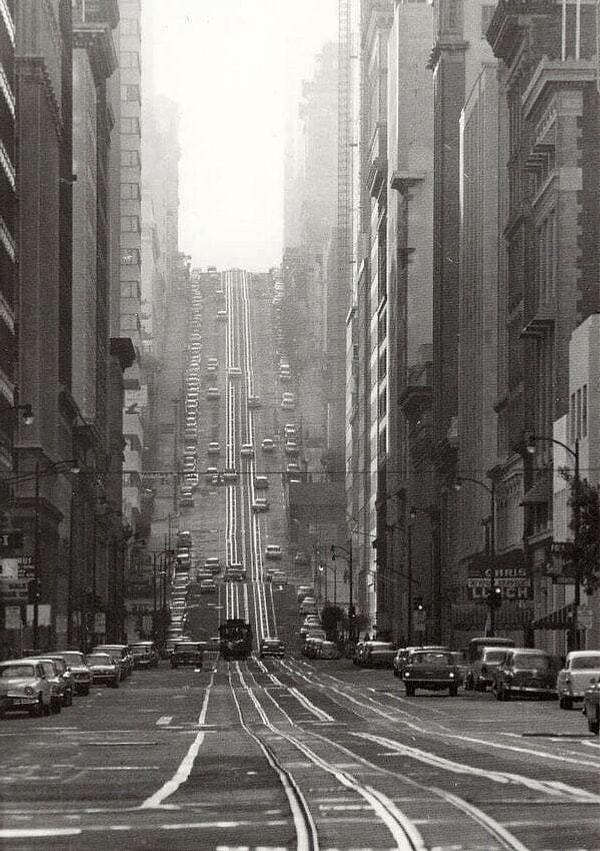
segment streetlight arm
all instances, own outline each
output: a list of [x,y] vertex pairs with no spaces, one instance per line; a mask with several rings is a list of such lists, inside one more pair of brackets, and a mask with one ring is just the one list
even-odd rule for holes
[[532,441],[538,441],[549,442],[560,446],[564,449],[576,460],[578,459],[579,438],[576,438],[575,443],[575,449],[572,448],[565,443],[555,438],[532,434],[529,438]]
[[483,488],[491,495],[493,495],[494,491],[493,487],[489,486],[484,482],[478,479],[466,476],[458,475],[455,477],[455,481],[459,483],[462,482],[468,482],[476,484]]

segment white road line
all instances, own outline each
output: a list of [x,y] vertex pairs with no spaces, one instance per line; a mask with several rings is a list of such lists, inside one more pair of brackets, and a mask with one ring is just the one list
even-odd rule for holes
[[[140,809],[152,809],[159,808],[166,799],[176,791],[188,778],[205,737],[205,731],[200,729],[174,776],[157,791],[140,805]],[[209,699],[214,679],[214,672],[206,689],[203,703],[197,725],[201,726],[205,723]]]
[[82,835],[83,831],[82,828],[24,828],[20,829],[0,829],[0,839],[38,838],[45,837]]
[[173,716],[160,716],[156,722],[157,727],[158,726],[168,726],[171,722],[173,720]]
[[600,796],[561,783],[559,789],[554,781],[541,781],[521,775],[505,772],[488,770],[452,761],[436,754],[403,744],[394,740],[366,733],[350,733],[355,737],[370,741],[430,766],[454,773],[480,777],[504,785],[516,785],[523,786],[539,793],[545,793],[550,796],[561,797],[568,795],[578,801],[585,800],[600,802]]
[[332,722],[334,719],[328,714],[315,705],[299,691],[294,687],[289,687],[289,692],[310,712],[321,721],[327,721]]
[[529,851],[529,849],[524,845],[512,834],[508,831],[498,822],[481,810],[473,806],[466,801],[442,789],[432,787],[432,791],[442,797],[458,809],[463,811],[481,825],[487,830],[495,834],[498,840],[502,842],[505,846],[512,851]]

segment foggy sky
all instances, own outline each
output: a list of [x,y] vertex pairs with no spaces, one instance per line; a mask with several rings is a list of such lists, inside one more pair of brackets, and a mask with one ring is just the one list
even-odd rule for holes
[[313,57],[327,41],[337,40],[337,0],[153,0],[155,12],[153,44],[156,89],[179,102],[181,118],[181,172],[180,243],[182,250],[192,255],[194,265],[236,266],[257,272],[280,262],[282,246],[284,121],[287,109],[296,111],[302,79],[310,77]]

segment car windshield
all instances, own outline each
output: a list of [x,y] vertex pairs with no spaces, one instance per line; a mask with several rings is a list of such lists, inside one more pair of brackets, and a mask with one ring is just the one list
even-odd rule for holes
[[448,653],[440,652],[424,652],[410,655],[410,663],[414,665],[428,665],[441,666],[452,665],[452,659]]
[[8,679],[31,677],[35,677],[35,668],[31,665],[12,665],[0,668],[0,677]]
[[72,651],[74,652],[67,652],[61,653],[62,658],[64,659],[67,665],[73,666],[84,665],[86,661],[82,653]]
[[547,656],[543,654],[516,654],[514,657],[514,667],[524,669],[541,669],[548,670],[551,666],[551,659]]
[[150,652],[150,648],[149,647],[139,646],[136,646],[132,647],[132,654],[135,655],[145,655],[149,653]]
[[87,665],[105,665],[111,663],[111,657],[107,654],[102,653],[100,654],[91,654],[86,657]]
[[591,670],[600,669],[600,655],[592,655],[588,656],[576,657],[572,659],[571,668],[574,670]]
[[178,652],[185,652],[196,651],[200,649],[198,645],[194,643],[177,643],[174,649]]

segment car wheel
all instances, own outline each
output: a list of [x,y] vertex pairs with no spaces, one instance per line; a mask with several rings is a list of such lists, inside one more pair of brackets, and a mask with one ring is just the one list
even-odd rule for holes
[[559,700],[559,705],[560,709],[567,710],[571,710],[573,705],[572,699],[562,694]]
[[496,700],[500,701],[503,700],[503,697],[501,688],[496,684],[495,683],[492,687],[493,694],[494,692],[496,699]]
[[119,678],[118,677],[114,679],[111,685],[112,688],[119,688],[120,684]]
[[73,690],[71,689],[65,693],[65,698],[64,705],[67,706],[72,706],[73,704]]
[[394,668],[393,673],[394,677],[398,678],[400,676],[398,671],[395,669]]
[[82,687],[82,693],[84,696],[88,696],[90,694],[90,690],[91,686],[89,684],[87,685]]
[[473,688],[473,684],[472,675],[468,674],[465,679],[464,686],[465,690],[472,690]]
[[43,713],[45,716],[49,716],[52,712],[52,705],[53,704],[49,703],[47,705],[43,705]]
[[500,698],[504,701],[510,701],[511,697],[511,692],[507,689],[502,688],[502,693],[501,691],[502,697]]
[[60,713],[62,709],[62,698],[59,698],[59,699],[52,701],[50,705],[51,710],[52,714],[60,714]]
[[595,718],[588,717],[588,728],[591,733],[597,735],[600,733],[600,707],[596,707]]
[[413,697],[415,694],[415,687],[411,685],[405,685],[406,696],[409,697]]
[[452,697],[456,697],[458,693],[458,687],[456,686],[451,686],[449,689],[449,696]]

